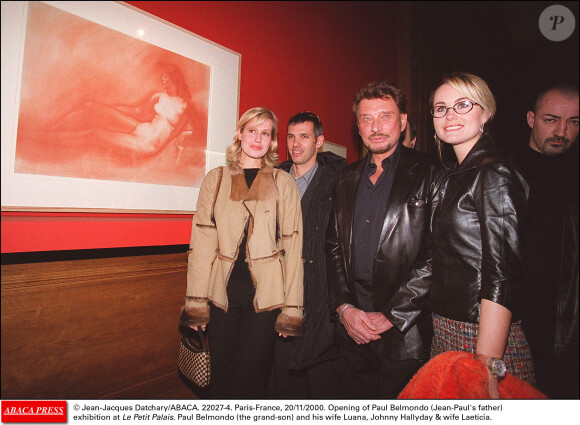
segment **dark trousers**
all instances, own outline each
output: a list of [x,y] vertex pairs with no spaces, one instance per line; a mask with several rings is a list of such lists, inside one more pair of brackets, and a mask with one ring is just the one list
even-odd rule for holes
[[567,362],[558,361],[554,355],[550,352],[543,352],[539,351],[532,351],[532,355],[534,363],[534,370],[537,386],[549,399],[579,399],[579,367],[577,357]]
[[288,367],[296,340],[295,338],[288,338],[286,339],[279,337],[275,350],[275,373],[276,399],[337,399],[341,398],[340,386],[340,364],[339,359],[328,360],[306,369],[298,371],[289,369]]
[[273,311],[256,313],[253,304],[255,292],[252,282],[248,281],[229,280],[227,291],[229,304],[227,313],[211,304],[209,331],[212,370],[209,391],[210,398],[217,399],[264,399],[276,339],[278,335],[274,328],[275,321],[279,313],[278,309]]
[[341,369],[341,383],[343,398],[350,399],[395,399],[420,367],[424,364],[425,360],[390,360],[379,357],[368,343],[355,346],[352,350],[341,349],[340,365]]

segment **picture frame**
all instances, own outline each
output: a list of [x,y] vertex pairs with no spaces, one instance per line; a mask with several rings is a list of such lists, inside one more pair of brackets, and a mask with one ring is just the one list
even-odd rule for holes
[[347,148],[344,146],[325,140],[323,144],[319,150],[321,152],[325,152],[329,151],[334,153],[346,159],[347,157]]
[[[202,178],[211,169],[225,164],[225,148],[232,143],[239,112],[241,54],[122,2],[47,1],[39,2],[16,1],[2,3],[2,64],[1,85],[2,89],[1,158],[1,211],[82,212],[111,212],[189,214],[194,212]],[[139,172],[133,180],[125,178],[117,179],[112,173],[105,178],[70,175],[58,175],[62,169],[56,169],[57,173],[19,171],[21,161],[17,159],[17,141],[22,140],[19,123],[21,107],[24,97],[22,81],[28,70],[24,55],[28,21],[31,17],[31,3],[49,8],[59,20],[62,15],[63,26],[88,22],[89,28],[96,28],[99,34],[113,34],[127,44],[126,53],[118,58],[124,64],[131,61],[132,45],[147,43],[147,48],[165,58],[170,57],[199,68],[207,67],[207,99],[205,100],[207,119],[205,146],[201,146],[200,175],[195,184],[179,184],[138,180]],[[38,140],[57,140],[62,144],[74,139],[59,137],[39,136]],[[37,95],[39,102],[53,86],[50,84]],[[64,86],[58,74],[50,76]],[[115,146],[107,151],[116,154],[120,148]],[[62,51],[48,52],[58,58]],[[62,28],[61,24],[49,27]],[[89,67],[86,72],[90,74],[93,70]],[[54,150],[60,149],[57,143]]]

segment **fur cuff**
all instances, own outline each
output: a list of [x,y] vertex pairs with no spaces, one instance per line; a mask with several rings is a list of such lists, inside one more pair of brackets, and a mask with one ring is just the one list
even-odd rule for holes
[[291,336],[301,336],[303,332],[302,312],[297,310],[296,312],[300,314],[294,314],[284,311],[278,315],[275,325],[275,329],[277,332]]
[[201,326],[205,325],[209,322],[210,318],[210,308],[207,304],[202,307],[183,307],[180,318],[180,324],[185,327],[196,326]]

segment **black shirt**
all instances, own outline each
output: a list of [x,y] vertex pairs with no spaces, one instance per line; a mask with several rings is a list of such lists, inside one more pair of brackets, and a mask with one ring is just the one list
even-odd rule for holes
[[558,292],[563,284],[561,272],[562,266],[562,256],[563,224],[573,207],[578,205],[578,150],[573,148],[568,152],[554,156],[545,155],[526,146],[519,151],[515,161],[519,166],[530,187],[527,230],[523,239],[523,283],[526,289],[523,293],[523,326],[533,351],[538,340],[547,346],[552,347],[555,340],[554,330],[556,325]]
[[370,282],[373,278],[373,266],[384,221],[387,206],[400,154],[400,147],[398,144],[394,153],[382,161],[383,171],[374,185],[369,178],[377,171],[377,166],[371,160],[371,153],[366,157],[366,164],[357,191],[353,222],[353,266],[355,279]]
[[[239,253],[231,274],[231,279],[241,281],[250,281],[252,280],[247,261],[246,260],[247,227],[247,224],[246,226],[243,238],[239,248]],[[244,169],[244,174],[247,186],[250,188],[258,173],[260,169],[254,168],[250,169]]]

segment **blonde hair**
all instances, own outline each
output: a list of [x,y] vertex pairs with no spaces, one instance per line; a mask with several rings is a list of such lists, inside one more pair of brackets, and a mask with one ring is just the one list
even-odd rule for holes
[[[485,132],[485,128],[495,115],[496,111],[496,104],[494,96],[486,82],[478,76],[469,73],[457,72],[444,77],[442,81],[436,87],[431,94],[429,102],[432,108],[435,92],[442,86],[447,84],[481,106],[482,109],[488,114],[488,118],[485,123],[482,131]],[[444,165],[444,162],[441,142],[435,133],[435,140],[439,158]]]
[[255,119],[258,126],[268,120],[272,120],[273,126],[271,137],[271,143],[267,152],[262,159],[262,166],[266,165],[272,167],[278,165],[279,161],[279,157],[277,151],[278,147],[277,138],[277,130],[278,120],[274,113],[268,109],[263,107],[254,107],[245,112],[240,118],[237,125],[233,143],[226,148],[226,160],[228,164],[237,164],[240,159],[242,150],[241,147],[241,141],[238,137],[238,132],[242,132],[247,124],[251,121]]
[[496,112],[496,104],[494,96],[486,82],[481,78],[473,74],[457,72],[445,77],[432,93],[430,97],[430,105],[433,106],[434,93],[442,86],[447,84],[467,97],[471,99],[480,105],[484,111],[488,113],[489,117],[486,124],[492,120]]

